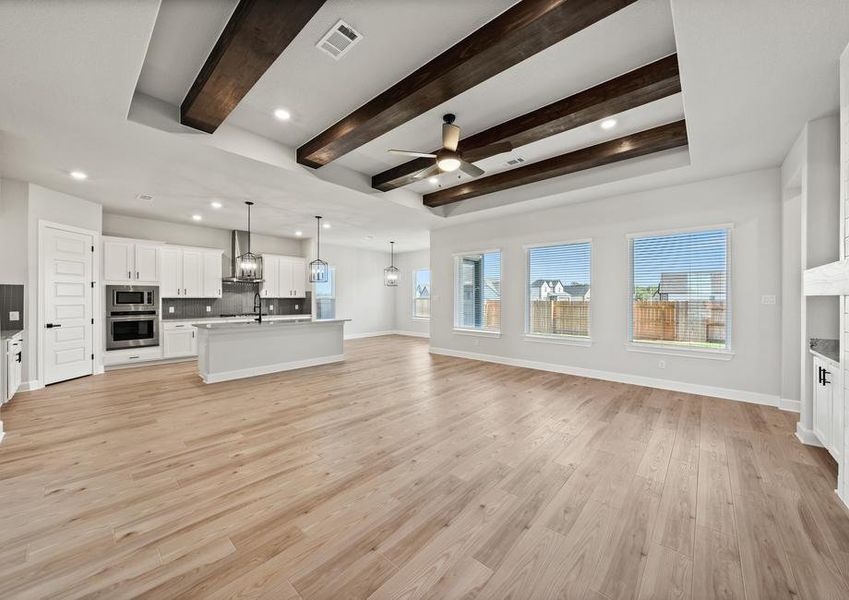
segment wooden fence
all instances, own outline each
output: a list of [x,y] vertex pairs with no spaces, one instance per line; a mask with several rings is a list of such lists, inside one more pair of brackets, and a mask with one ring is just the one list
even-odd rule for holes
[[539,300],[531,302],[531,333],[587,336],[589,320],[589,301],[563,301]]
[[724,343],[726,338],[726,308],[724,302],[706,301],[701,302],[687,301],[635,301],[633,307],[633,336],[635,340],[656,341],[686,341],[695,343],[714,344]]

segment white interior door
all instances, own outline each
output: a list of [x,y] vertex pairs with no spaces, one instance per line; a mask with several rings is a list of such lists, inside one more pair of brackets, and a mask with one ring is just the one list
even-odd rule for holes
[[45,227],[42,231],[43,239],[41,243],[42,254],[40,267],[43,275],[43,346],[44,383],[49,384],[93,373],[93,293],[92,284],[93,254],[92,249],[94,241],[91,235]]

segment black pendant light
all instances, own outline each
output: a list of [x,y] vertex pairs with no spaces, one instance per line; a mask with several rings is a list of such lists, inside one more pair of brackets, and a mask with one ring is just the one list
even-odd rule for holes
[[329,271],[327,262],[320,259],[320,246],[321,216],[316,216],[317,224],[316,259],[309,263],[309,281],[312,283],[324,283],[328,281],[328,275]]
[[236,260],[236,264],[240,270],[239,277],[245,279],[255,279],[260,276],[261,262],[261,258],[251,252],[251,208],[254,203],[250,201],[245,202],[248,208],[247,231],[247,252],[238,256]]
[[394,287],[398,286],[400,273],[399,269],[394,266],[394,241],[390,241],[391,255],[391,262],[390,266],[384,269],[384,285]]

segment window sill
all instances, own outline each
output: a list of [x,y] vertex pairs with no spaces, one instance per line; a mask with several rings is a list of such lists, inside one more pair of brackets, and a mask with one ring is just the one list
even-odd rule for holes
[[421,317],[413,316],[412,319],[414,321],[426,321],[424,322],[430,321],[430,318],[428,317]]
[[529,334],[525,333],[523,336],[524,341],[557,344],[584,347],[590,347],[593,343],[593,339],[575,336],[557,336],[551,335]]
[[631,342],[626,342],[625,346],[628,351],[662,355],[727,361],[734,357],[734,353],[730,350],[719,350],[688,348],[681,348],[673,346],[646,344]]
[[454,328],[452,332],[459,335],[465,335],[481,337],[497,338],[501,338],[501,333],[497,332],[484,330],[468,329]]

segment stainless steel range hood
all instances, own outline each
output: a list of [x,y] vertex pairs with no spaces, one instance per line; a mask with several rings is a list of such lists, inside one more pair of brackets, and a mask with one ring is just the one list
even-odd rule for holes
[[263,265],[261,256],[257,255],[257,265],[256,269],[247,270],[243,268],[238,258],[249,251],[250,243],[250,234],[246,231],[234,230],[231,234],[231,265],[229,275],[223,278],[223,281],[230,282],[237,282],[254,283],[263,281]]

